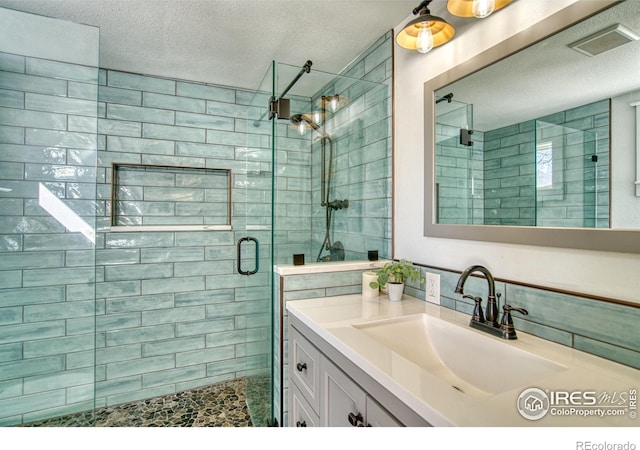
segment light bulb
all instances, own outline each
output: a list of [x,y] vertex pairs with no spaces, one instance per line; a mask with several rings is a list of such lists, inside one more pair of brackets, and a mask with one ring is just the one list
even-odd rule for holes
[[330,100],[330,107],[332,112],[336,112],[338,108],[339,100],[339,96],[337,95],[333,95]]
[[490,15],[495,9],[495,0],[473,0],[472,6],[472,10],[473,14],[476,18],[484,18]]
[[305,134],[306,126],[305,124],[301,119],[298,125],[298,132],[301,136]]
[[318,111],[314,111],[313,114],[313,122],[317,124],[320,124],[321,118],[320,112]]
[[424,54],[428,52],[432,49],[434,44],[433,40],[433,36],[430,27],[427,26],[426,28],[421,28],[417,35],[416,48],[417,51]]

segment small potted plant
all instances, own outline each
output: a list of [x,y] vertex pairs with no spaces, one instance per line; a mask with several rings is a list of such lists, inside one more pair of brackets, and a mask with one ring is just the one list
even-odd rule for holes
[[424,280],[421,276],[421,271],[412,265],[412,263],[406,260],[399,261],[385,264],[377,274],[377,281],[370,282],[370,287],[374,289],[382,288],[388,284],[387,288],[389,300],[394,301],[398,301],[402,299],[405,281],[413,281],[418,280],[422,283]]

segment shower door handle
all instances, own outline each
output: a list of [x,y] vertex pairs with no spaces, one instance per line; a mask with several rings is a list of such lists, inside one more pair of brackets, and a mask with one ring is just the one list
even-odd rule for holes
[[[237,272],[240,274],[249,276],[257,273],[259,269],[259,243],[257,239],[252,237],[244,237],[239,239],[237,245]],[[255,269],[252,271],[248,271],[242,270],[242,244],[247,241],[255,242]]]

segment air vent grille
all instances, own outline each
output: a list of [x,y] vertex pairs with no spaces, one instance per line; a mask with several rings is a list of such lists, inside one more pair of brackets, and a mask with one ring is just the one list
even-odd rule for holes
[[632,31],[620,24],[616,24],[571,44],[569,44],[569,47],[588,56],[594,56],[633,41],[640,39],[640,37]]

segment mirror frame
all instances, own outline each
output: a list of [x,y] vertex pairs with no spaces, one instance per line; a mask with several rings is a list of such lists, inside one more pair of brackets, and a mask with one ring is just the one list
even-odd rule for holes
[[515,35],[424,83],[424,96],[425,182],[424,236],[428,237],[495,242],[526,245],[628,253],[640,253],[640,230],[543,227],[508,226],[502,225],[467,225],[439,224],[435,222],[435,92],[439,89],[567,28],[620,2],[620,0],[599,0],[595,1],[578,1]]

